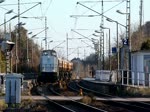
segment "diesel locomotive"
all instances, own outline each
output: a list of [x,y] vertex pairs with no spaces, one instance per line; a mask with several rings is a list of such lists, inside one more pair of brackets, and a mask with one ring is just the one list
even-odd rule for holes
[[72,75],[73,63],[70,61],[64,59],[58,58],[57,54],[55,50],[44,50],[41,52],[40,63],[40,74],[38,78],[38,82],[49,83],[47,82],[53,83],[59,80],[63,80],[70,79]]

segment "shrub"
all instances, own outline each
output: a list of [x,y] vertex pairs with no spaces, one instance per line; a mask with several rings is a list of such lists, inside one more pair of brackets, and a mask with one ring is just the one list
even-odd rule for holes
[[8,106],[5,102],[4,100],[0,100],[0,111],[1,111],[5,110]]

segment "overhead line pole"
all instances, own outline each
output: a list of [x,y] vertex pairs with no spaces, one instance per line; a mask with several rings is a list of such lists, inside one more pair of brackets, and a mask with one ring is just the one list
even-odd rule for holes
[[[99,58],[100,56],[100,60],[99,63],[100,61],[99,65],[99,69],[102,70],[103,69],[104,71],[104,33],[100,33],[100,54]],[[104,18],[105,17],[101,16],[101,22],[100,26],[104,27],[102,26],[104,26]],[[102,10],[104,10],[103,7],[104,9],[103,0],[101,1],[102,5],[101,3],[102,7],[101,11],[102,15],[104,11]],[[99,31],[104,32],[102,28],[99,29],[101,30]]]
[[[15,71],[17,74],[18,70],[18,64],[17,66],[18,60],[18,50],[19,50],[19,54],[20,54],[20,50],[17,48],[19,47],[20,48],[20,24],[19,26],[20,22],[20,0],[18,0],[18,26],[17,33],[15,41],[16,46],[15,44],[15,52],[16,58],[15,63],[16,69]],[[9,20],[6,22],[4,22],[5,25],[8,21],[9,23]],[[18,41],[18,37],[19,39],[19,44]],[[10,18],[10,20],[11,20],[11,19]]]
[[[130,18],[131,20],[130,15],[130,0],[127,0],[126,10],[127,16],[126,15],[127,19],[126,18],[127,23],[126,21],[127,25],[126,23],[127,29],[127,33],[128,37],[127,38],[129,42],[128,49],[129,47],[128,56],[128,69],[130,72],[131,69],[131,47],[132,49],[131,45],[131,41],[130,28],[130,20],[131,22]],[[131,74],[129,71],[128,75],[127,73],[127,78],[129,79],[131,76]],[[128,80],[127,81],[127,85],[129,82],[129,80]],[[130,73],[130,74],[129,75],[129,73]]]
[[45,15],[45,30],[46,28],[45,33],[45,50],[47,50],[47,17]]
[[66,40],[67,46],[67,61],[68,59],[68,32],[66,35],[66,39],[67,41]]
[[[19,41],[18,45],[16,49],[17,49],[19,50],[19,56],[21,52],[20,50],[22,49],[21,48],[21,43],[20,39],[21,41],[20,36],[20,0],[18,0],[18,37]],[[19,62],[20,60],[20,55],[19,57]],[[16,58],[18,55],[17,53],[17,55]],[[17,48],[20,48],[20,49],[19,49]],[[16,37],[16,39],[17,39],[17,38]],[[16,64],[17,66],[17,63]],[[16,71],[16,73],[17,73],[17,72]]]

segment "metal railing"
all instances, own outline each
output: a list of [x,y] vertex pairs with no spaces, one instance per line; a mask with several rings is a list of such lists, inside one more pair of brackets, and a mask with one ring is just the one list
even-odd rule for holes
[[144,87],[150,88],[150,73],[148,72],[133,71],[123,70],[119,70],[118,73],[119,71],[118,75],[119,74],[121,78],[120,77],[120,82],[118,78],[118,82],[119,82],[123,85],[131,86]]

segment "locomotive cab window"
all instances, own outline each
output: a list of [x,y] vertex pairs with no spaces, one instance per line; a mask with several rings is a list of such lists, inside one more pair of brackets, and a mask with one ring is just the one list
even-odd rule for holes
[[43,56],[47,56],[49,54],[47,52],[43,52]]
[[56,56],[56,52],[52,51],[51,54],[52,56]]

